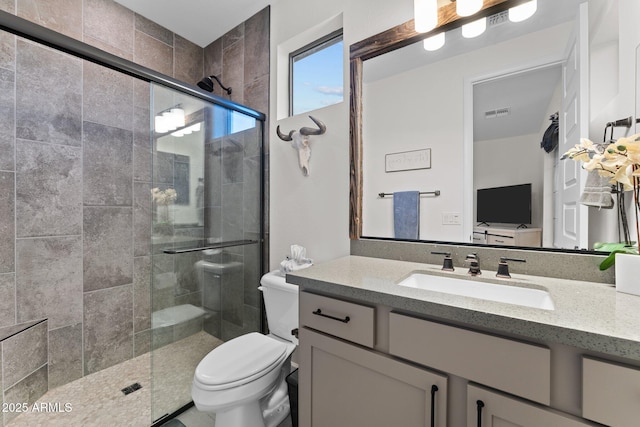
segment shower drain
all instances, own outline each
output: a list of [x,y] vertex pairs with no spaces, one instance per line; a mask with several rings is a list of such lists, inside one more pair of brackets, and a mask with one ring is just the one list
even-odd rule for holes
[[142,388],[142,386],[138,383],[137,382],[133,384],[122,389],[121,391],[122,391],[124,395],[127,395],[136,391]]

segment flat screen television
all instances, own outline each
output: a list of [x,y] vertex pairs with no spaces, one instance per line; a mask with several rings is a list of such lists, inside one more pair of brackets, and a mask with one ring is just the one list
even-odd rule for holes
[[525,184],[479,189],[477,191],[476,205],[477,211],[477,221],[480,223],[531,224],[531,216],[532,196],[531,183]]

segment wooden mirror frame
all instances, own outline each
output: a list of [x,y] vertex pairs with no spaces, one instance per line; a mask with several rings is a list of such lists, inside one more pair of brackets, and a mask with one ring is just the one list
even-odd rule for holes
[[456,14],[454,2],[439,8],[438,15],[438,24],[434,30],[426,33],[419,33],[414,30],[414,19],[350,45],[350,132],[349,139],[350,169],[349,236],[351,240],[358,240],[362,234],[362,186],[363,182],[362,157],[363,142],[362,137],[362,85],[363,61],[376,57],[383,54],[412,44],[442,31],[447,31],[486,16],[490,16],[526,2],[528,0],[484,0],[482,9],[474,15],[467,17],[460,17]]

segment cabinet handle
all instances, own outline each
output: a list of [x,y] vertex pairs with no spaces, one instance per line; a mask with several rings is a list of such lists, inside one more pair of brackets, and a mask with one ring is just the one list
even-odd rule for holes
[[348,316],[343,317],[345,318],[340,318],[322,313],[321,310],[322,309],[318,309],[314,311],[313,310],[312,314],[327,318],[338,321],[343,323],[347,323],[350,321],[350,317]]
[[438,390],[438,389],[437,385],[432,385],[431,388],[431,427],[435,427],[435,394]]
[[482,409],[485,405],[483,401],[482,400],[478,400],[476,401],[477,409],[477,427],[482,427]]

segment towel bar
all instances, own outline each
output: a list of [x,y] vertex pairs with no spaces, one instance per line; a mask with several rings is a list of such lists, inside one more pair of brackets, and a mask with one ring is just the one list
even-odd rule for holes
[[[422,192],[418,193],[421,195],[430,195],[439,196],[441,192],[439,191],[441,190],[434,190],[436,191]],[[393,193],[386,193],[380,192],[382,193],[378,193],[378,197],[383,198],[386,196],[393,196]]]

